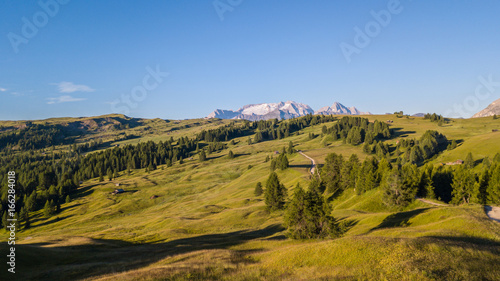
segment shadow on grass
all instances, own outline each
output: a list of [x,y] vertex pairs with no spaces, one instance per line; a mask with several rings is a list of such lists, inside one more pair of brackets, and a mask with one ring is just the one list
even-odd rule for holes
[[66,206],[62,205],[65,206],[61,208],[61,212],[66,211],[72,209],[81,205],[79,202],[78,204],[70,205],[72,206],[67,206],[69,204],[65,204]]
[[409,211],[395,213],[390,215],[383,220],[379,225],[369,231],[371,232],[379,229],[395,227],[404,227],[409,225],[409,220],[414,217],[424,212],[431,208],[419,208],[421,209],[417,209]]
[[391,138],[395,138],[406,137],[410,134],[413,134],[417,132],[415,131],[404,131],[403,128],[397,127],[395,128],[391,128],[392,134]]
[[75,193],[72,196],[73,199],[84,197],[89,195],[93,193],[94,191],[95,190],[91,189],[99,184],[93,184],[95,185],[91,185],[77,189]]
[[[275,224],[262,229],[236,231],[228,233],[210,234],[178,239],[162,243],[146,244],[135,244],[119,240],[92,239],[92,244],[48,247],[47,243],[38,243],[26,245],[16,245],[16,255],[18,259],[16,265],[20,268],[32,268],[15,275],[24,280],[68,280],[83,279],[105,274],[124,272],[145,267],[168,257],[202,250],[227,249],[254,239],[264,239],[284,230],[280,224]],[[236,265],[254,262],[246,257],[251,252],[259,252],[263,249],[254,250],[232,250],[229,262]],[[7,246],[5,242],[0,247],[3,253],[7,250]]]
[[308,165],[289,165],[289,168],[305,168],[309,169],[311,168],[311,164],[306,164]]
[[[32,228],[37,228],[43,226],[49,225],[53,223],[58,222],[73,216],[73,215],[62,216],[58,216],[57,214],[53,216],[56,218],[52,219],[46,219],[46,221],[42,223],[34,225],[32,225]],[[39,220],[36,221],[40,221],[40,218]]]
[[485,238],[476,237],[456,236],[426,236],[418,239],[426,242],[430,242],[427,240],[434,240],[435,243],[442,245],[460,247],[465,249],[487,251],[493,254],[500,256],[500,242],[493,240]]

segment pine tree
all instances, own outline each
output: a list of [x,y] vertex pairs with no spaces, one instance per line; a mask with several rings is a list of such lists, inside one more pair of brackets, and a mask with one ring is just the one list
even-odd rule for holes
[[262,195],[263,191],[261,182],[257,182],[256,187],[255,185],[254,195],[258,197],[261,195]]
[[500,163],[500,153],[496,153],[493,159],[494,162]]
[[491,163],[488,156],[487,156],[483,159],[482,164],[483,169],[489,169],[491,167]]
[[204,150],[201,150],[199,157],[200,162],[202,162],[206,161],[206,154]]
[[44,213],[45,217],[51,217],[54,213],[55,212],[53,202],[49,200],[47,200],[44,206]]
[[293,142],[291,141],[290,141],[288,146],[287,153],[289,154],[293,154],[294,152],[293,146]]
[[474,168],[474,162],[473,157],[471,152],[469,152],[466,157],[466,158],[464,162],[464,166],[465,168],[470,169]]
[[99,182],[105,181],[104,180],[104,178],[102,172],[99,177]]
[[289,167],[289,163],[288,158],[286,155],[287,154],[280,154],[276,161],[276,165],[280,170],[284,170],[288,168]]
[[70,203],[71,201],[71,199],[69,195],[67,195],[65,201],[65,203]]
[[233,159],[235,156],[233,152],[232,151],[231,149],[228,153],[228,157],[229,159]]
[[343,190],[350,188],[355,188],[356,180],[358,172],[359,166],[359,160],[356,154],[352,154],[349,159],[348,161],[343,162],[342,168],[340,172],[341,176],[340,177],[340,185]]
[[285,201],[286,195],[286,189],[283,184],[281,184],[277,175],[275,172],[272,172],[267,180],[266,184],[266,188],[264,193],[265,199],[265,203],[270,210],[273,211],[283,209]]
[[315,238],[338,237],[340,233],[333,217],[329,216],[330,211],[327,204],[317,188],[311,186],[309,191],[305,192],[298,183],[294,190],[293,198],[287,207],[284,220],[288,231],[288,236],[293,239],[308,239]]
[[387,205],[396,207],[401,208],[406,206],[413,201],[417,192],[417,186],[411,184],[411,175],[405,175],[405,171],[403,171],[403,167],[400,171],[398,168],[394,168],[391,173],[387,178],[385,183],[384,194],[383,200]]
[[479,178],[479,182],[475,185],[474,195],[471,199],[472,202],[480,204],[487,204],[488,199],[487,197],[488,193],[487,191],[489,183],[490,177],[489,170],[485,168],[484,168],[481,173]]
[[107,174],[109,180],[110,182],[113,178],[113,171],[109,168],[108,167]]
[[27,213],[24,219],[24,229],[29,229],[31,226],[30,217],[29,213]]
[[331,193],[336,193],[340,188],[341,172],[343,161],[342,155],[339,155],[335,153],[329,153],[325,159],[325,163],[321,171],[321,178],[325,183],[327,191]]
[[497,205],[500,204],[500,164],[496,164],[496,165],[491,167],[490,169],[490,173],[489,173],[491,176],[489,180],[487,191],[487,200],[489,204],[493,204]]
[[452,203],[455,204],[466,203],[467,205],[470,201],[471,197],[473,197],[476,183],[475,178],[473,172],[465,166],[456,169],[453,174],[452,193]]

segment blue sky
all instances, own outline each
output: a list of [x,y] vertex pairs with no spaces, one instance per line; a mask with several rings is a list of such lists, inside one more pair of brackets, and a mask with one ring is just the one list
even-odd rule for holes
[[[452,116],[468,117],[500,97],[500,39],[498,35],[500,2],[495,0],[483,1],[320,1],[270,0],[162,1],[104,1],[50,0],[32,1],[0,0],[0,120],[35,119],[68,116],[91,116],[116,112],[135,117],[178,119],[204,117],[216,108],[237,109],[246,104],[292,100],[308,104],[315,110],[338,101],[347,106],[355,106],[362,111],[381,113],[403,110],[408,113],[435,112]],[[346,56],[341,46],[350,46],[351,55]]]

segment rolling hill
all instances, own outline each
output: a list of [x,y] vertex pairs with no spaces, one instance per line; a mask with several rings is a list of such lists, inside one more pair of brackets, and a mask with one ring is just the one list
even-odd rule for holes
[[[485,216],[483,205],[476,204],[435,206],[416,200],[403,208],[394,209],[383,202],[384,189],[376,188],[360,194],[351,188],[328,199],[332,216],[345,226],[345,235],[336,239],[316,240],[295,240],[287,238],[283,222],[284,211],[270,212],[266,209],[264,197],[253,194],[257,182],[265,183],[270,173],[268,158],[276,157],[276,152],[292,143],[295,149],[303,152],[322,166],[328,154],[334,152],[347,158],[354,153],[362,160],[373,156],[363,151],[363,145],[353,145],[332,138],[324,129],[338,123],[339,118],[290,131],[289,136],[255,143],[256,130],[220,141],[228,147],[208,153],[206,161],[198,161],[198,151],[191,151],[191,156],[171,165],[159,164],[155,169],[139,168],[121,172],[111,180],[100,181],[97,177],[85,180],[71,196],[71,201],[61,205],[61,212],[47,218],[42,209],[31,213],[31,227],[17,232],[18,277],[27,280],[327,280],[335,279],[364,280],[497,280],[500,276],[500,224]],[[193,138],[205,131],[235,124],[242,125],[248,121],[210,119],[182,120],[138,119],[111,115],[90,118],[66,118],[35,121],[1,122],[2,130],[0,136],[21,130],[34,124],[58,125],[79,134],[69,135],[53,149],[60,152],[69,151],[73,143],[81,144],[102,138],[104,143],[91,153],[152,141],[157,143],[172,138],[186,137]],[[470,151],[477,163],[474,170],[481,171],[483,157],[492,158],[500,149],[500,121],[491,118],[451,119],[442,126],[423,118],[392,115],[367,115],[370,121],[378,120],[389,124],[393,136],[380,141],[393,148],[403,139],[420,138],[428,130],[436,130],[459,143],[455,149],[443,150],[424,164],[438,166],[445,162],[464,159]],[[298,153],[288,154],[289,168],[277,172],[290,197],[297,183],[307,188],[311,180],[309,159]],[[35,149],[34,153],[51,153],[52,146]],[[9,153],[24,154],[22,149],[9,146]],[[112,195],[118,185],[126,191],[122,194]],[[1,230],[1,241],[6,241],[7,231]],[[1,243],[1,253],[6,251],[7,243]],[[234,152],[235,158],[228,158],[229,151]],[[393,149],[390,160],[395,161]],[[3,281],[5,269],[0,275]]]

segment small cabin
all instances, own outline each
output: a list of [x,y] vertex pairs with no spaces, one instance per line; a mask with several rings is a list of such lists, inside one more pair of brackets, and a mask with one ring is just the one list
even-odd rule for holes
[[118,186],[116,187],[120,186],[120,183],[116,183],[115,186]]
[[461,165],[465,162],[464,161],[459,159],[459,160],[454,161],[456,162],[449,162],[445,164],[447,165]]
[[118,194],[126,192],[122,189],[117,189],[111,193],[115,195]]

